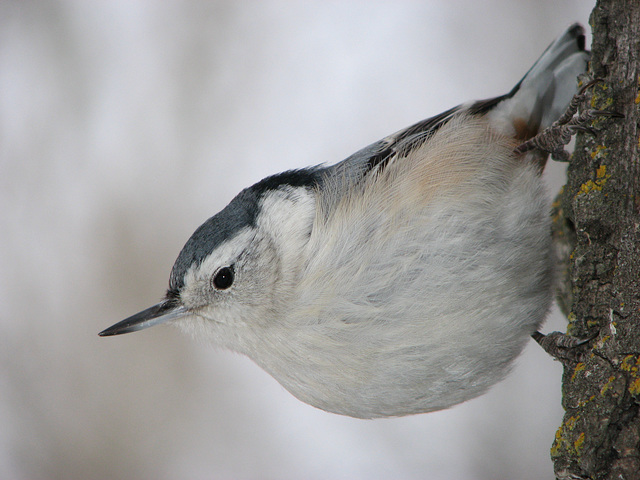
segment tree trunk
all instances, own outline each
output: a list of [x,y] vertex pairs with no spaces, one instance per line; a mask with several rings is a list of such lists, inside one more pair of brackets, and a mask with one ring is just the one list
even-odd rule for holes
[[560,288],[572,297],[568,333],[577,337],[592,338],[580,359],[564,362],[563,387],[564,418],[550,450],[557,479],[640,479],[640,164],[638,155],[640,115],[640,0],[598,0],[590,20],[593,31],[591,77],[605,80],[592,88],[589,108],[620,112],[625,118],[598,117],[592,124],[597,136],[581,135],[568,171],[568,182],[563,192],[562,209],[575,232],[576,245],[570,258],[567,279],[569,288]]

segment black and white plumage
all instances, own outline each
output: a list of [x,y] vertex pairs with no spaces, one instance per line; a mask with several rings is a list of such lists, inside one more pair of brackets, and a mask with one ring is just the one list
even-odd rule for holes
[[575,93],[577,75],[585,71],[587,58],[582,27],[574,25],[555,41],[511,92],[501,97],[461,105],[380,140],[336,164],[286,172],[265,179],[239,193],[228,206],[197,229],[175,261],[165,301],[104,330],[101,335],[126,333],[170,320],[198,336],[206,336],[216,344],[248,355],[299,399],[327,411],[364,418],[406,415],[442,409],[479,395],[506,375],[512,362],[544,320],[552,300],[553,269],[547,197],[540,176],[546,156],[534,151],[523,155],[513,152],[517,146],[559,118]]

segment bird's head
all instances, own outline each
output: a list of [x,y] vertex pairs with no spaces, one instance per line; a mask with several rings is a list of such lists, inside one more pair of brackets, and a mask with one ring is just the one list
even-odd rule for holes
[[171,271],[168,290],[163,301],[132,316],[100,332],[101,336],[119,335],[143,329],[162,323],[173,322],[197,335],[211,337],[216,344],[239,351],[246,350],[247,335],[242,333],[243,328],[254,333],[275,320],[293,294],[297,278],[302,268],[304,249],[311,233],[316,212],[314,188],[320,177],[320,169],[288,172],[267,178],[238,194],[227,207],[200,226],[189,239],[178,256]]

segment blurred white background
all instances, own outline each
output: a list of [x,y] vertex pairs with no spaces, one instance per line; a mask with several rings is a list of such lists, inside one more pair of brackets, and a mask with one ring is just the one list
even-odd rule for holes
[[[115,338],[99,338],[96,332],[161,299],[174,259],[193,230],[243,188],[269,174],[289,168],[339,160],[387,134],[467,100],[507,93],[558,33],[575,20],[586,24],[592,3],[583,1],[339,1],[316,2],[268,1],[57,1],[3,0],[0,9],[0,478],[17,480],[137,478],[172,479],[552,479],[549,448],[562,415],[560,403],[561,368],[531,342],[510,377],[482,397],[443,412],[390,420],[362,421],[329,414],[300,403],[248,359],[196,343],[168,326]],[[551,194],[563,183],[563,168],[553,164],[548,175]],[[556,314],[545,330],[564,328]]]

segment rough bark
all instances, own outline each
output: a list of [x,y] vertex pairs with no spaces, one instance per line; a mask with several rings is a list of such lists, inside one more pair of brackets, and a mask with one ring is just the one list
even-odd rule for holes
[[593,339],[583,348],[581,357],[564,363],[563,386],[564,417],[550,450],[557,479],[640,479],[640,162],[638,157],[640,112],[640,0],[602,0],[597,3],[590,20],[593,33],[591,76],[605,80],[593,87],[589,108],[612,110],[624,114],[624,119],[598,118],[593,122],[597,136],[583,135],[578,141],[568,172],[568,181],[563,194],[560,216],[555,219],[558,226],[574,229],[576,245],[569,259],[564,301],[570,307],[568,334]]

